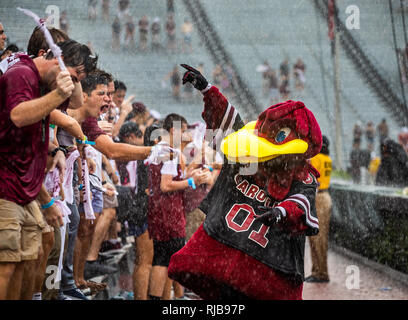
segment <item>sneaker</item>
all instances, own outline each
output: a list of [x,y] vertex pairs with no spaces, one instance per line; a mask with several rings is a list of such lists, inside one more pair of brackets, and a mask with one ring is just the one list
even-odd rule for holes
[[97,293],[106,289],[107,285],[106,283],[99,283],[92,281],[86,281],[86,282],[76,287],[82,291],[85,296],[89,296],[94,295]]
[[310,277],[305,278],[305,282],[314,283],[326,283],[330,281],[327,279],[320,279],[316,277],[312,276],[308,276]]
[[126,300],[134,300],[134,293],[130,291],[125,291],[123,295],[124,296]]
[[187,291],[187,289],[184,294],[184,296],[190,299],[191,300],[201,300],[201,299],[198,295],[191,291]]
[[112,300],[134,300],[134,293],[130,291],[120,291],[117,295],[109,299]]
[[119,270],[118,269],[111,266],[106,265],[96,262],[90,263],[87,261],[85,265],[84,274],[84,276],[85,280],[86,280],[99,276],[107,274],[111,274],[116,272]]
[[104,241],[101,246],[100,251],[101,252],[106,252],[114,250],[118,250],[122,249],[122,245],[119,241],[115,243],[109,242],[111,241]]
[[111,255],[103,253],[99,253],[97,261],[99,263],[105,264],[109,264],[109,262],[110,262],[116,257],[113,255]]
[[183,297],[173,297],[172,301],[173,300],[194,300],[190,298],[186,295],[181,296]]
[[72,289],[68,290],[67,290],[62,293],[66,296],[68,296],[72,301],[72,298],[82,300],[89,300],[82,292],[82,291],[77,288]]
[[105,290],[106,290],[107,286],[107,284],[105,283],[100,283],[93,281],[86,281],[86,286],[91,290],[91,294],[93,295]]
[[60,292],[59,291],[57,298],[57,300],[74,300],[69,297]]

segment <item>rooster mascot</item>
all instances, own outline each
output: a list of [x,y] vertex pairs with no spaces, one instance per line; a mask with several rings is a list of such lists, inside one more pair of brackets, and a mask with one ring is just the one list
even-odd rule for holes
[[205,220],[184,247],[172,256],[168,270],[169,277],[190,289],[205,300],[226,299],[242,300],[249,299],[302,299],[304,275],[304,258],[305,236],[317,235],[319,228],[315,202],[319,173],[310,164],[308,160],[320,152],[322,141],[321,130],[313,114],[302,102],[289,100],[269,107],[259,115],[257,120],[245,125],[237,111],[217,89],[209,83],[199,71],[187,65],[181,65],[187,69],[183,77],[183,84],[189,82],[203,94],[204,108],[202,115],[209,131],[214,133],[210,139],[215,149],[218,145],[226,157],[217,181],[198,208],[206,215]]

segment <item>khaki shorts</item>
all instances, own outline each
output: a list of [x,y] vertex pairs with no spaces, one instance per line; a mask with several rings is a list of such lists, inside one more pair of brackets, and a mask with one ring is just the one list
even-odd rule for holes
[[45,226],[42,230],[42,234],[47,233],[54,232],[54,227],[50,225],[46,222],[45,217],[43,218],[45,225]]
[[109,208],[114,208],[118,207],[118,203],[117,196],[115,195],[111,197],[103,193],[103,207],[104,209]]
[[37,259],[42,240],[42,230],[46,225],[42,214],[36,201],[33,201],[26,205],[22,206],[8,200],[0,199],[0,262],[18,262],[26,260],[35,260]]
[[201,225],[204,221],[206,216],[198,207],[191,212],[186,215],[186,240],[189,240],[196,231]]

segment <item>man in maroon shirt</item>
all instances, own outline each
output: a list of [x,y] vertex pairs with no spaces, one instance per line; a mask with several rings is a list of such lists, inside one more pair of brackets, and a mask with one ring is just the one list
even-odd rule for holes
[[[185,227],[186,223],[183,200],[183,194],[185,189],[203,184],[205,177],[201,170],[194,170],[191,177],[186,177],[184,173],[185,165],[184,157],[180,151],[173,159],[159,164],[149,164],[149,189],[148,214],[148,229],[150,237],[153,239],[154,253],[149,288],[149,298],[152,300],[168,299],[170,295],[168,291],[171,287],[165,285],[173,283],[167,276],[167,270],[171,255],[181,249],[185,243]],[[162,139],[172,147],[179,149],[181,148],[182,135],[187,129],[187,122],[185,118],[177,114],[168,114],[164,120],[163,125],[164,133]],[[179,287],[175,295],[179,297],[183,295],[183,289]],[[168,289],[166,293],[166,286]]]
[[[124,143],[115,143],[110,136],[105,133],[98,125],[97,119],[102,109],[109,104],[110,98],[108,95],[108,78],[102,74],[106,73],[100,70],[90,74],[90,75],[81,81],[84,100],[84,104],[76,110],[68,109],[68,114],[78,121],[89,141],[95,141],[94,148],[104,154],[109,159],[120,160],[124,161],[141,160],[146,159],[152,151],[152,147],[135,146]],[[163,151],[159,154],[159,158],[165,155],[169,149],[165,147],[155,147]]]
[[[59,43],[67,70],[61,72],[57,60],[50,52],[44,56],[33,59],[21,53],[15,58],[5,74],[0,79],[0,236],[0,299],[20,299],[21,282],[25,261],[36,260],[41,242],[41,231],[44,226],[44,221],[35,199],[39,200],[44,210],[45,218],[49,224],[59,227],[62,223],[61,213],[56,208],[42,184],[44,178],[48,149],[49,131],[49,114],[70,96],[74,88],[73,80],[79,80],[95,67],[96,60],[90,57],[84,46],[72,40]],[[43,90],[55,88],[47,94],[42,95]]]
[[[94,148],[103,154],[109,159],[125,161],[142,160],[148,157],[152,151],[152,147],[136,146],[125,143],[115,143],[110,136],[105,133],[98,125],[97,119],[100,114],[101,110],[105,108],[112,100],[108,95],[109,91],[109,77],[106,76],[106,72],[101,70],[97,70],[81,81],[83,93],[84,102],[83,106],[75,110],[69,109],[68,114],[78,121],[89,141],[95,141]],[[158,162],[167,160],[169,157],[169,147],[157,146],[155,152],[159,149],[163,151],[155,153],[157,155],[156,159]],[[86,227],[83,231],[89,237],[94,231]],[[97,261],[89,260],[90,264],[95,263]],[[91,268],[88,262],[87,267]],[[83,271],[80,271],[82,277]]]
[[[42,295],[50,297],[52,293],[56,294],[58,290],[46,290],[41,293],[46,273],[46,269],[48,265],[57,265],[59,258],[61,248],[60,233],[60,228],[46,228],[42,232],[42,255],[39,255],[38,260],[34,260],[29,263],[25,263],[25,269],[33,270],[34,267],[37,271],[33,292],[33,299],[42,299]],[[80,127],[76,121],[65,114],[68,107],[74,109],[82,106],[83,102],[82,88],[79,79],[75,79],[74,84],[74,89],[70,97],[57,108],[50,113],[50,123],[58,128],[67,130],[77,138],[83,140],[84,136]],[[53,162],[49,171],[53,171],[56,166],[59,169],[61,182],[65,175],[67,151],[60,147],[62,143],[68,142],[63,140],[59,141],[61,136],[57,136],[51,135],[58,129],[54,128],[54,130],[50,130],[50,139],[48,148],[49,154],[49,160],[52,156]],[[41,57],[47,53],[49,46],[41,29],[36,27],[30,37],[27,47],[27,54],[32,57]],[[72,210],[69,218],[68,229],[68,238],[64,256],[64,270],[65,268],[65,263],[73,250],[72,241],[73,236],[72,231],[75,227],[77,210]],[[52,38],[57,43],[69,40],[69,37],[61,30],[54,28],[48,28]],[[21,298],[29,297],[30,288],[22,286]],[[64,271],[62,275],[61,287],[64,287],[66,273]],[[33,275],[25,272],[24,275]],[[22,282],[28,283],[25,278]],[[50,91],[55,88],[49,88]],[[58,299],[62,298],[61,294]]]

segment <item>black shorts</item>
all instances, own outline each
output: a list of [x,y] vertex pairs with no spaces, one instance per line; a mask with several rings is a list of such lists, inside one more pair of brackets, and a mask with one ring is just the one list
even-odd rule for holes
[[139,194],[135,195],[133,188],[125,186],[115,186],[118,193],[117,197],[118,205],[116,209],[117,218],[118,222],[122,222],[127,221],[138,227],[142,227],[146,223],[147,219],[147,208],[148,202],[147,196],[142,196]]
[[171,256],[182,248],[185,244],[185,238],[176,238],[168,241],[159,241],[153,240],[154,250],[154,255],[153,259],[152,266],[164,266],[168,268]]

